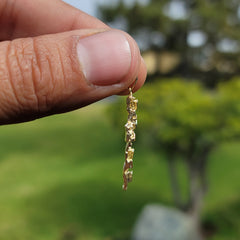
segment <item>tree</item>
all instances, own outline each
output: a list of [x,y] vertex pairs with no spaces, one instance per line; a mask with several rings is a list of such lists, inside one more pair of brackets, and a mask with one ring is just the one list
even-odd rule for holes
[[[111,24],[120,23],[126,31],[135,37],[144,51],[149,50],[159,53],[160,56],[166,53],[174,53],[176,58],[180,59],[179,63],[166,72],[158,72],[152,77],[161,76],[168,77],[179,76],[190,79],[199,79],[204,81],[205,85],[212,87],[216,85],[219,80],[231,78],[240,72],[240,34],[239,30],[240,24],[240,15],[239,13],[240,5],[238,0],[191,0],[187,1],[181,0],[150,0],[147,5],[141,5],[136,3],[131,6],[126,6],[123,0],[113,7],[105,6],[99,7],[101,18]],[[167,62],[167,59],[160,59],[159,61]]]
[[[240,137],[240,79],[230,80],[240,74],[240,4],[238,0],[149,0],[146,5],[135,3],[130,6],[124,5],[126,1],[120,0],[117,5],[100,7],[100,12],[102,19],[113,25],[120,22],[124,29],[134,36],[144,51],[152,51],[157,60],[157,65],[168,62],[171,55],[175,60],[171,67],[166,71],[159,70],[148,77],[150,83],[144,87],[139,96],[140,101],[139,116],[142,124],[138,127],[140,138],[145,138],[150,146],[165,152],[168,162],[174,198],[176,206],[190,214],[198,225],[203,199],[208,187],[206,171],[211,151],[222,142]],[[177,177],[177,162],[178,158],[184,163],[188,172],[189,194],[187,201],[183,199]],[[116,103],[119,107],[114,106],[109,113],[112,117],[113,122],[121,126],[119,120],[122,108]]]
[[[190,214],[198,225],[200,216],[203,198],[208,188],[206,169],[208,164],[210,152],[221,143],[225,141],[236,139],[240,137],[240,79],[236,79],[223,83],[219,84],[216,90],[206,90],[200,83],[185,81],[177,79],[162,81],[157,81],[152,84],[147,85],[141,92],[139,96],[140,101],[138,113],[142,124],[138,126],[140,138],[147,138],[149,146],[161,151],[165,152],[168,162],[173,194],[176,206]],[[187,201],[183,201],[179,184],[176,163],[177,159],[181,159],[185,165],[188,172],[189,183],[188,188],[189,195]],[[122,112],[118,110],[125,108],[118,102],[111,107],[111,118],[115,124],[120,125],[119,119]]]

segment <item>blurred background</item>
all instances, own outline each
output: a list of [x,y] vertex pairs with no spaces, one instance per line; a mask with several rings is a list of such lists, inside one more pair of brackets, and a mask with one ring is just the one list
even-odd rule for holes
[[122,167],[124,160],[124,125],[127,118],[125,107],[125,97],[112,98],[71,113],[46,118],[28,123],[1,127],[0,142],[0,239],[9,240],[134,240],[196,240],[200,239],[221,240],[240,240],[240,45],[240,0],[143,0],[139,1],[127,0],[122,1],[114,0],[64,0],[67,2],[103,20],[113,27],[125,30],[135,38],[139,45],[148,68],[148,78],[146,84],[136,95],[139,100],[137,138],[135,145],[134,178],[127,192],[122,192]]

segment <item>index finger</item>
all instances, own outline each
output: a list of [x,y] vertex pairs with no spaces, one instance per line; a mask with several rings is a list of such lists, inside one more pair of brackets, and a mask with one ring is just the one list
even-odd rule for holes
[[107,28],[108,26],[99,20],[69,5],[62,1],[58,0],[1,0],[0,3],[0,40],[11,40],[16,38],[29,37],[40,36],[38,35],[48,34],[87,28]]

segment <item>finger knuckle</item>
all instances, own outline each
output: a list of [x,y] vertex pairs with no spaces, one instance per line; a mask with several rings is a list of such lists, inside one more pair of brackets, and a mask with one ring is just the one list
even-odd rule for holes
[[37,69],[36,59],[32,46],[32,41],[29,37],[29,39],[20,39],[9,42],[6,53],[6,64],[7,74],[9,89],[11,89],[12,93],[11,95],[15,97],[15,101],[18,105],[17,108],[22,111],[28,110],[30,109],[34,110],[38,110],[38,101],[33,82],[32,80],[35,74],[35,69]]
[[14,112],[13,114],[19,114],[24,115],[25,113],[29,114],[36,113],[39,115],[44,114],[58,108],[59,104],[63,103],[64,99],[68,99],[72,92],[68,89],[75,87],[76,84],[70,79],[76,79],[73,61],[74,58],[69,46],[64,42],[57,43],[45,36],[45,37],[18,39],[11,41],[1,43],[0,50],[4,57],[0,59],[0,80],[6,80],[0,82],[1,88],[5,83],[4,90],[5,99],[0,95],[0,111],[2,107],[2,102],[6,102],[3,104],[13,109],[7,110]]
[[61,94],[61,92],[66,86],[66,72],[65,66],[66,59],[63,59],[60,48],[56,45],[55,46],[44,39],[38,38],[29,38],[27,39],[20,39],[9,42],[6,55],[6,63],[8,71],[7,76],[9,85],[11,89],[11,94],[19,108],[24,112],[25,111],[43,112],[50,111],[57,103],[57,94]]
[[33,43],[36,61],[36,65],[39,71],[39,75],[33,78],[35,88],[35,92],[37,96],[39,104],[44,112],[50,110],[56,106],[61,98],[60,96],[66,88],[68,76],[71,71],[67,68],[72,65],[69,63],[67,55],[64,50],[63,46],[59,46],[58,43],[54,42],[46,37],[42,38],[37,38],[33,39]]

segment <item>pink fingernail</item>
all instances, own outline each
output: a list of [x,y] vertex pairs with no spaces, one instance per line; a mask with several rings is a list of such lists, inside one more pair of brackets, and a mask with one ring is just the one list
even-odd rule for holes
[[87,80],[92,84],[101,86],[112,85],[120,82],[127,74],[130,68],[131,64],[131,50],[127,38],[121,32],[113,31],[108,31],[100,33],[81,39],[78,43],[77,48],[77,52],[80,64],[83,72]]

